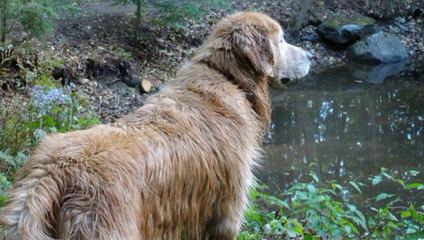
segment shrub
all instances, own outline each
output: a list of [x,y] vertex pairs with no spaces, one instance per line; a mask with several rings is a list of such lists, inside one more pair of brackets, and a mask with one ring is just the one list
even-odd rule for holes
[[26,31],[29,34],[28,38],[35,37],[41,37],[52,30],[53,26],[53,21],[57,16],[60,11],[71,9],[73,2],[72,0],[29,0],[31,1],[23,0],[3,0],[0,4],[0,43],[4,46],[7,36],[11,31],[19,29]]
[[51,62],[48,62],[38,69],[30,70],[26,69],[26,77],[31,79],[31,86],[29,87],[28,96],[17,98],[7,105],[0,106],[0,204],[6,199],[5,192],[13,178],[14,174],[22,165],[26,161],[28,152],[36,143],[40,141],[48,134],[58,132],[65,132],[73,130],[80,129],[99,123],[99,119],[95,114],[85,111],[84,107],[88,102],[85,98],[67,88],[63,88],[60,84],[53,79],[49,73]]
[[85,98],[72,91],[68,88],[63,88],[60,83],[53,79],[51,75],[51,68],[57,65],[59,61],[54,60],[44,64],[38,68],[34,69],[23,69],[23,76],[28,85],[28,96],[22,96],[11,101],[12,102],[0,108],[0,149],[8,149],[12,155],[20,151],[24,151],[40,140],[46,133],[63,132],[83,128],[98,123],[99,119],[92,113],[88,113],[84,111],[84,106],[89,103]]
[[[307,183],[295,183],[286,192],[282,193],[281,198],[263,193],[267,189],[261,186],[252,191],[250,197],[253,203],[246,212],[246,224],[238,239],[243,240],[295,238],[312,239],[414,239],[424,236],[424,206],[415,206],[419,203],[410,202],[406,203],[402,202],[394,193],[380,193],[372,199],[369,208],[362,211],[349,200],[344,200],[343,195],[347,191],[361,193],[361,184],[350,181],[350,186],[344,187],[334,182],[327,184],[320,183],[318,177],[311,172],[312,181]],[[424,191],[424,183],[415,181],[407,184],[404,179],[399,179],[388,173],[386,169],[382,169],[382,173],[369,179],[371,184],[375,185],[384,180],[397,182],[405,190]],[[408,179],[419,174],[415,171],[410,171]]]

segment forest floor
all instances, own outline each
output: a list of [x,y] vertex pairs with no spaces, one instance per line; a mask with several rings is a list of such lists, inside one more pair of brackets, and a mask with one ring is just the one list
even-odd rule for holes
[[[90,101],[89,108],[94,111],[106,122],[112,121],[142,105],[148,94],[144,94],[137,89],[141,81],[147,79],[157,89],[172,78],[180,66],[189,59],[205,38],[217,21],[230,13],[235,11],[252,10],[264,12],[276,19],[286,30],[290,28],[299,11],[296,1],[251,1],[233,1],[230,7],[217,11],[210,11],[196,20],[187,20],[185,29],[160,26],[152,23],[155,12],[146,12],[143,24],[140,28],[142,41],[135,45],[131,40],[131,24],[134,9],[133,5],[119,6],[112,6],[112,2],[92,2],[83,4],[79,13],[75,16],[67,15],[58,20],[56,29],[51,38],[42,44],[35,42],[38,61],[58,60],[64,65],[59,68],[59,78],[72,89],[88,97]],[[364,13],[357,6],[346,1],[340,1],[334,8],[329,9],[313,1],[312,14],[308,15],[302,28],[298,31],[286,31],[285,35],[289,43],[303,47],[315,56],[311,72],[318,72],[347,63],[345,51],[333,48],[320,40],[316,32],[318,24],[327,18],[335,15],[347,17]],[[423,18],[416,19],[411,16],[403,16],[378,23],[385,31],[392,33],[401,38],[408,50],[410,57],[408,68],[412,70],[423,62],[424,44]],[[13,92],[3,93],[3,97],[15,97],[20,93]],[[24,92],[21,98],[25,98]]]

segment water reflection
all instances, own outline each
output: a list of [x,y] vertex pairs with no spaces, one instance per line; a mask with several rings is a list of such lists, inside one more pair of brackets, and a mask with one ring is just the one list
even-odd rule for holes
[[[336,70],[316,76],[307,84],[298,84],[290,88],[283,94],[274,94],[273,99],[274,104],[273,119],[274,126],[271,143],[265,146],[266,155],[260,175],[260,179],[274,187],[274,191],[286,187],[290,182],[304,178],[308,173],[308,167],[314,163],[313,167],[321,178],[347,182],[351,180],[365,181],[368,177],[380,173],[381,166],[401,173],[414,169],[424,172],[424,82],[414,79],[396,78],[386,79],[383,83],[378,84],[360,81],[352,77],[347,77],[345,71]],[[393,191],[396,186],[389,184],[380,184],[378,189],[369,190],[374,191]]]
[[405,61],[400,62],[390,63],[389,64],[371,65],[357,64],[351,63],[344,67],[346,71],[345,70],[345,74],[346,74],[354,79],[356,79],[376,84],[381,83],[388,77],[392,76],[404,70],[406,65]]

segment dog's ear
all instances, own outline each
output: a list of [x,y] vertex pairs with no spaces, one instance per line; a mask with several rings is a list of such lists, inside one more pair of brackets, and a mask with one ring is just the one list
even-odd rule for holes
[[252,27],[244,29],[237,29],[233,31],[230,37],[230,41],[233,53],[235,54],[237,59],[242,67],[247,64],[251,66],[245,66],[252,68],[252,66],[257,73],[269,77],[273,77],[274,73],[275,54],[275,48],[273,44],[269,38],[262,32]]

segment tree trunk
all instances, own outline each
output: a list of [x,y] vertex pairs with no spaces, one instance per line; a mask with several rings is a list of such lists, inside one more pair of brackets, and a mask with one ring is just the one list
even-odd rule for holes
[[140,36],[139,29],[141,25],[142,9],[143,0],[136,0],[136,13],[133,32],[134,35],[133,35],[135,43],[138,43],[139,39],[140,41]]
[[1,41],[2,45],[5,45],[6,40],[7,26],[7,1],[9,0],[4,0],[2,8],[0,9],[1,15],[1,33]]
[[296,21],[293,30],[297,30],[296,31],[300,29],[302,25],[305,20],[306,15],[310,7],[310,4],[311,0],[302,0],[300,4],[300,11],[296,19]]

